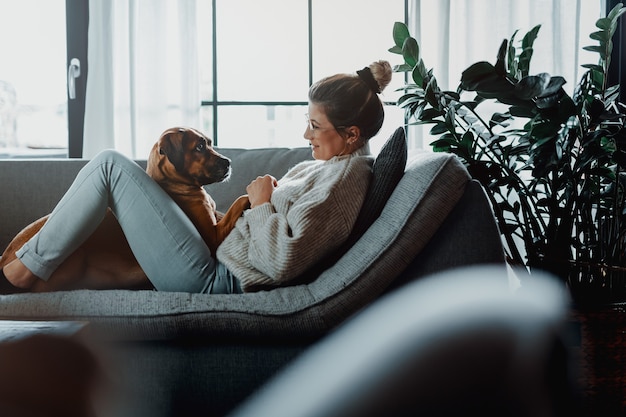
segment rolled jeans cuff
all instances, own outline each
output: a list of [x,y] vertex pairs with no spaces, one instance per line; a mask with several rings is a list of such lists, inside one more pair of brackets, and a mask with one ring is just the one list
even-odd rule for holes
[[16,256],[26,267],[30,271],[41,280],[48,281],[53,272],[57,269],[59,265],[51,262],[47,261],[32,250],[31,250],[29,245],[30,241],[29,241],[16,251]]

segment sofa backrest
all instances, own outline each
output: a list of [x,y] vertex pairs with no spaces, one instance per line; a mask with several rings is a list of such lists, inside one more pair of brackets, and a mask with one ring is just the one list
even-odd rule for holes
[[[87,159],[10,159],[0,161],[0,253],[20,230],[35,220],[51,212],[54,207],[68,188],[80,169],[87,163]],[[218,210],[225,212],[233,201],[239,196],[245,193],[245,188],[256,176],[268,173],[278,178],[282,177],[288,169],[303,160],[312,159],[310,148],[274,148],[246,150],[242,149],[225,148],[218,151],[231,159],[233,176],[228,180],[218,184],[212,184],[205,187],[215,200]],[[145,168],[146,160],[139,160],[138,163]]]
[[218,211],[225,212],[236,198],[245,193],[246,186],[259,175],[270,174],[277,178],[281,178],[291,167],[304,160],[312,159],[312,154],[310,148],[269,148],[244,150],[236,148],[221,148],[217,149],[219,153],[231,159],[232,176],[226,181],[206,186],[204,187],[216,202]]
[[79,170],[84,166],[87,161],[79,159],[9,159],[0,161],[0,248],[1,252],[21,229],[40,217],[50,213],[61,197],[69,187]]

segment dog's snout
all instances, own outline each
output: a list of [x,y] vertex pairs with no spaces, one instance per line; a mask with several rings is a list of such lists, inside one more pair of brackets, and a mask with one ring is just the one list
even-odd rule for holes
[[220,157],[218,161],[219,161],[219,165],[222,169],[223,168],[229,169],[231,165],[231,160],[225,157]]
[[231,163],[230,159],[226,158],[221,158],[219,161],[219,168],[222,173],[222,178],[225,179],[230,175],[231,169]]
[[210,170],[213,183],[226,180],[231,174],[231,160],[228,158],[218,154],[213,156],[212,161],[210,165],[211,166]]

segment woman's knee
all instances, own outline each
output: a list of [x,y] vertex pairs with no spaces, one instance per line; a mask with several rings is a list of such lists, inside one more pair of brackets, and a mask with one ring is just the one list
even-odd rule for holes
[[144,171],[135,161],[116,150],[112,149],[107,149],[99,152],[90,162],[93,166],[98,166],[109,167],[106,169],[112,169],[115,167],[121,168],[122,171],[131,172],[135,172],[134,170]]
[[114,149],[106,149],[99,152],[92,160],[97,161],[104,161],[108,162],[110,161],[114,162],[121,161],[131,161],[130,159],[118,151]]

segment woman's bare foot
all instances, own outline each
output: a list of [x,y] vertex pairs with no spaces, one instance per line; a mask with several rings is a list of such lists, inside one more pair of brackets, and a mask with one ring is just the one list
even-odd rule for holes
[[36,276],[27,268],[24,265],[19,259],[15,259],[3,267],[3,273],[7,280],[14,286],[21,289],[29,289],[36,283],[39,278]]

